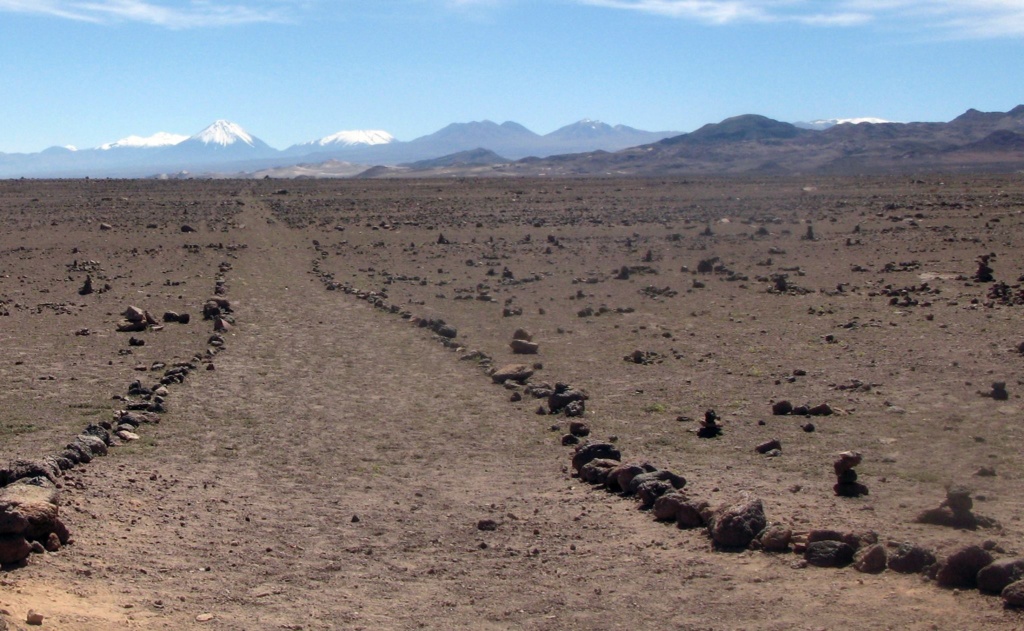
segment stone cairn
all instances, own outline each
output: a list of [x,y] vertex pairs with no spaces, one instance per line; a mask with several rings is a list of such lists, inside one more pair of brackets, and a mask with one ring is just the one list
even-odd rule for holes
[[835,494],[841,497],[857,497],[868,494],[868,488],[863,484],[857,481],[858,477],[855,469],[862,461],[862,455],[855,451],[847,451],[839,454],[834,466],[837,482],[833,487]]
[[722,430],[721,419],[713,409],[709,409],[705,411],[704,418],[700,423],[701,426],[697,433],[700,438],[714,438],[722,434]]

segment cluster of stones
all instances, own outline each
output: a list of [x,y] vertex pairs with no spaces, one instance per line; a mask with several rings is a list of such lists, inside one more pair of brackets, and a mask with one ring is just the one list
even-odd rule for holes
[[[163,372],[158,382],[147,386],[137,379],[129,385],[126,395],[115,395],[113,399],[121,403],[121,408],[113,412],[112,420],[89,425],[60,451],[53,455],[36,460],[16,459],[0,469],[0,565],[23,563],[32,553],[55,552],[72,542],[71,534],[59,517],[60,495],[58,484],[65,471],[90,462],[95,458],[107,455],[109,448],[139,439],[138,429],[143,425],[160,423],[160,414],[167,411],[167,398],[170,386],[181,383],[205,360],[208,370],[213,368],[212,357],[224,349],[224,337],[216,332],[207,340],[208,346],[204,354],[196,354],[190,362],[180,362],[168,367],[162,362],[155,362],[148,370]],[[149,312],[130,306],[123,314],[132,332],[158,327]],[[204,318],[209,310],[211,319],[222,318],[232,311],[228,299],[220,297],[207,302],[207,306],[216,305],[218,313],[204,307]],[[190,322],[186,314],[176,314],[174,319],[165,314],[165,321]],[[216,287],[226,287],[222,282]]]
[[747,548],[768,526],[762,502],[758,499],[747,496],[713,511],[708,502],[689,497],[685,491],[686,481],[684,477],[670,471],[658,468],[646,462],[622,462],[620,452],[612,443],[590,442],[576,446],[572,456],[572,466],[580,479],[622,496],[635,498],[642,509],[649,510],[656,520],[675,523],[681,529],[706,528],[715,546],[724,549]]
[[858,497],[869,493],[868,487],[858,481],[858,476],[854,468],[862,462],[862,455],[855,451],[847,451],[839,454],[833,466],[837,481],[833,488],[836,495],[842,497]]
[[826,403],[813,406],[806,405],[794,406],[789,400],[781,400],[772,404],[772,414],[778,416],[792,415],[805,416],[831,416],[835,411]]

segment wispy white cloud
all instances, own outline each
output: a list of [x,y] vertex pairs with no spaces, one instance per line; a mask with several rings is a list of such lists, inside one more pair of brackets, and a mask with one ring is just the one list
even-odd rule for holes
[[1024,37],[1024,0],[573,0],[580,4],[640,12],[712,24],[788,22],[819,26],[854,26],[872,23],[907,30],[925,30],[941,32],[944,36],[969,38]]
[[192,0],[188,2],[173,2],[158,0],[0,0],[0,12],[9,12],[40,15],[95,23],[132,22],[149,24],[174,29],[181,29],[284,21],[288,19],[287,8],[294,3],[285,0],[256,0],[243,3],[218,2],[211,0]]

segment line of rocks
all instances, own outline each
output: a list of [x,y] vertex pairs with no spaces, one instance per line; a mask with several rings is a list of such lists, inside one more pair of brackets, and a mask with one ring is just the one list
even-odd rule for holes
[[[1024,557],[995,560],[990,551],[1002,552],[994,542],[960,548],[940,562],[931,550],[904,542],[879,543],[879,536],[872,531],[859,533],[820,529],[796,532],[782,524],[768,522],[762,500],[746,494],[715,509],[707,501],[692,498],[685,492],[686,478],[646,462],[622,462],[621,453],[611,442],[581,442],[591,431],[587,423],[573,421],[561,444],[573,447],[572,468],[580,479],[625,497],[632,497],[658,521],[673,522],[681,529],[705,528],[716,550],[758,549],[770,553],[795,553],[803,556],[793,567],[809,566],[839,568],[853,565],[859,572],[878,573],[887,569],[899,573],[919,573],[941,586],[953,588],[976,587],[986,593],[1001,594],[1008,607],[1024,607]],[[538,365],[510,364],[495,369],[492,357],[479,350],[467,351],[455,341],[457,330],[440,319],[422,318],[387,302],[387,292],[363,290],[334,280],[332,273],[321,270],[318,263],[327,253],[314,241],[319,257],[313,262],[313,271],[330,291],[339,291],[365,301],[382,312],[397,315],[435,333],[435,338],[444,346],[463,353],[461,359],[476,361],[493,382],[513,390],[511,401],[521,401],[523,393],[547,399],[548,407],[540,406],[536,413],[543,415],[564,413],[567,417],[584,416],[587,394],[564,383],[550,384],[530,382]],[[854,478],[853,468],[861,460],[856,452],[843,452],[835,462],[838,486],[853,483],[863,495],[868,490]],[[773,413],[785,415],[797,413],[826,416],[833,412],[826,404],[805,410],[788,405]],[[702,426],[718,433],[721,426],[712,410]]]
[[[984,593],[1001,595],[1008,607],[1024,607],[1024,557],[995,558],[991,552],[1004,553],[1003,549],[993,541],[959,548],[940,561],[931,550],[905,542],[879,543],[879,535],[873,531],[854,532],[820,529],[796,532],[782,524],[769,522],[761,500],[747,494],[714,509],[708,502],[688,496],[685,477],[644,462],[623,462],[620,451],[610,442],[588,442],[574,446],[571,465],[579,479],[624,497],[632,497],[658,521],[673,522],[681,529],[705,528],[715,550],[755,549],[770,553],[795,553],[803,556],[792,567],[843,568],[851,565],[861,573],[879,573],[888,570],[905,574],[920,574],[946,588],[977,588]],[[837,457],[835,471],[849,471],[861,461],[857,452],[844,452]],[[943,507],[956,506],[961,515],[971,507],[963,501],[963,490],[953,489]]]
[[[215,292],[218,297],[207,302],[204,308],[204,318],[213,320],[215,332],[208,338],[206,351],[194,355],[191,361],[176,363],[169,367],[161,362],[154,362],[149,371],[163,371],[159,381],[147,386],[137,379],[130,384],[125,395],[114,395],[113,400],[120,402],[120,409],[114,411],[112,420],[90,424],[58,453],[35,460],[16,459],[0,469],[0,565],[23,564],[32,553],[55,552],[74,542],[71,533],[59,517],[61,479],[64,472],[108,454],[109,448],[141,439],[138,432],[142,425],[160,423],[160,415],[166,412],[169,387],[181,383],[203,363],[207,370],[214,370],[213,357],[225,348],[225,339],[220,333],[227,317],[234,324],[230,302],[223,297],[226,293],[225,273],[231,269],[230,263],[221,263],[216,279]],[[136,332],[159,326],[147,311],[130,306],[123,314],[126,321],[117,327],[119,331]],[[165,313],[165,321],[188,323],[189,318],[175,313],[176,319],[168,319]]]

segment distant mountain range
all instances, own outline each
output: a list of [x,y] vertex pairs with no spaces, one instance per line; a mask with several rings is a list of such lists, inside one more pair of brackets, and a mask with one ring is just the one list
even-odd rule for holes
[[192,174],[243,175],[257,172],[284,173],[299,165],[331,163],[335,173],[339,163],[374,165],[396,165],[440,158],[452,154],[484,148],[502,156],[504,161],[530,156],[541,157],[559,154],[598,150],[614,151],[674,136],[680,132],[648,132],[621,125],[612,126],[598,121],[584,120],[561,128],[546,135],[539,135],[515,122],[497,123],[486,121],[452,124],[432,134],[403,143],[383,130],[358,130],[342,131],[320,139],[293,145],[282,151],[276,150],[235,123],[219,120],[191,137],[163,132],[148,137],[132,136],[91,149],[79,150],[72,147],[53,147],[37,153],[21,154],[0,154],[0,177],[144,177],[185,172]]
[[0,177],[385,177],[477,175],[611,175],[846,174],[939,171],[1024,171],[1024,104],[1005,112],[983,112],[971,109],[951,121],[898,123],[866,118],[821,120],[792,124],[753,114],[729,118],[688,133],[645,131],[586,119],[541,136],[517,123],[484,121],[452,124],[432,134],[403,143],[382,130],[345,131],[278,151],[234,123],[220,120],[191,137],[165,133],[147,137],[131,136],[87,151],[57,146],[32,154],[0,154]]
[[[586,152],[574,155],[524,160],[490,167],[486,175],[606,176],[611,175],[721,175],[744,174],[782,175],[795,174],[868,174],[934,172],[1024,172],[1024,104],[1005,112],[982,112],[972,109],[947,123],[935,122],[834,124],[822,130],[809,129],[757,115],[736,116],[688,133],[616,152]],[[448,168],[444,175],[457,175],[459,171]],[[480,170],[463,169],[468,175]]]

